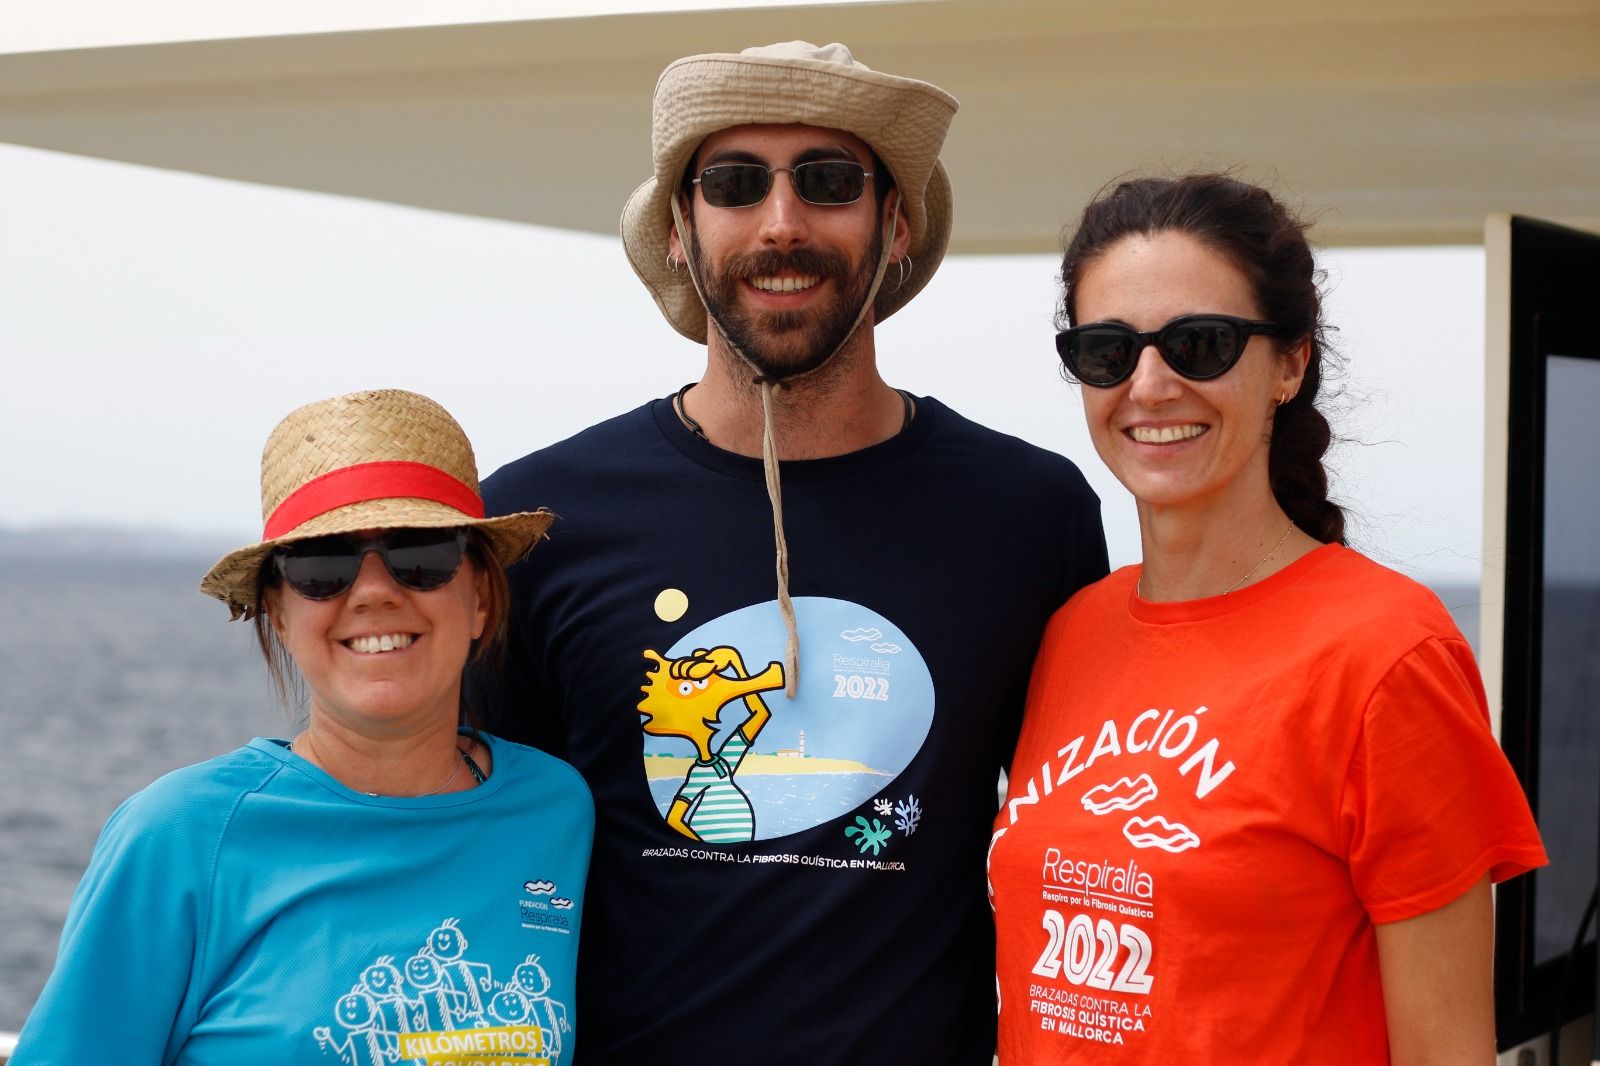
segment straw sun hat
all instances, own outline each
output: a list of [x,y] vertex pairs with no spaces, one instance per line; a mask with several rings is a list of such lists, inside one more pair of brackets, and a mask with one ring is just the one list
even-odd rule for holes
[[254,617],[261,569],[277,546],[308,538],[367,529],[473,527],[481,532],[502,564],[509,565],[524,556],[542,536],[555,516],[544,510],[485,519],[473,450],[463,430],[442,406],[426,397],[407,391],[388,389],[352,393],[309,404],[288,414],[271,433],[263,450],[261,480],[264,529],[262,542],[229,553],[202,580],[201,591],[228,603],[234,619]]
[[844,44],[815,45],[797,41],[743,50],[740,54],[695,55],[670,64],[659,78],[653,98],[652,129],[653,175],[630,196],[621,219],[621,235],[631,264],[677,332],[699,343],[706,343],[706,311],[686,270],[674,273],[666,263],[671,222],[670,202],[696,149],[712,132],[747,124],[802,124],[849,131],[870,146],[892,174],[904,204],[911,234],[912,272],[899,287],[881,286],[873,305],[879,323],[910,300],[931,278],[947,249],[953,212],[950,182],[937,156],[958,105],[956,99],[929,83],[875,71],[855,60]]

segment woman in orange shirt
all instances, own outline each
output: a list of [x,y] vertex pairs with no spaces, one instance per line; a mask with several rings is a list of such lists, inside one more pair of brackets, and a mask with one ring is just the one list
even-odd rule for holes
[[1215,174],[1125,182],[1087,208],[1064,256],[1061,360],[1078,383],[1096,451],[1137,501],[1144,560],[1078,593],[1052,620],[1039,655],[1006,801],[996,821],[989,875],[997,926],[1001,1063],[1098,1062],[1491,1063],[1493,1055],[1491,883],[1546,861],[1525,800],[1493,737],[1471,650],[1430,591],[1344,547],[1344,514],[1328,499],[1322,459],[1331,431],[1315,405],[1325,356],[1317,274],[1302,223],[1262,189]]

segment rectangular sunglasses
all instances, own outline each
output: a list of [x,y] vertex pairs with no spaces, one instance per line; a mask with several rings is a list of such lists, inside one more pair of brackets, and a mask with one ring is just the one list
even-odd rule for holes
[[1155,331],[1139,332],[1121,324],[1102,322],[1085,324],[1056,333],[1056,350],[1069,373],[1082,384],[1102,388],[1115,386],[1131,375],[1145,346],[1153,345],[1173,371],[1190,380],[1204,381],[1223,375],[1239,361],[1251,336],[1280,334],[1277,324],[1218,314],[1196,314],[1177,317]]
[[806,202],[814,205],[837,206],[856,202],[864,192],[866,180],[873,176],[860,163],[846,160],[823,160],[803,163],[790,167],[769,167],[756,163],[727,163],[706,167],[691,183],[699,186],[707,203],[718,208],[738,208],[755,206],[763,202],[771,190],[775,172],[787,172],[797,195]]
[[293,542],[274,551],[272,558],[275,570],[296,593],[310,600],[329,600],[346,592],[353,585],[367,551],[376,552],[396,583],[413,591],[430,591],[448,584],[459,568],[468,538],[465,528],[401,528],[382,532],[374,536],[331,535]]

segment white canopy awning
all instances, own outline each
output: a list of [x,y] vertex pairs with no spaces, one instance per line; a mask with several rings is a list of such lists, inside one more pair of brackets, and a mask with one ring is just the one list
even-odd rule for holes
[[1319,241],[1343,244],[1479,242],[1489,212],[1515,212],[1600,229],[1600,2],[1589,0],[1344,0],[1314,5],[1268,0],[1118,0],[891,0],[882,3],[736,6],[715,0],[669,4],[616,0],[397,0],[387,3],[288,0],[272,5],[193,4],[174,0],[10,0],[0,23],[0,141],[250,181],[594,232],[613,232],[626,194],[648,174],[649,97],[658,72],[677,56],[795,38],[845,41],[867,65],[931,80],[962,101],[944,155],[956,189],[955,251],[1050,251],[1064,222],[1105,182],[1127,171],[1237,166],[1317,211]]

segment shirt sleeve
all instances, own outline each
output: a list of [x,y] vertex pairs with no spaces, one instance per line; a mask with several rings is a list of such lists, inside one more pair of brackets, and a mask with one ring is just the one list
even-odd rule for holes
[[1491,732],[1483,687],[1466,641],[1434,637],[1424,641],[1392,666],[1371,695],[1348,770],[1340,813],[1354,886],[1374,923],[1394,922],[1428,913],[1456,899],[1487,873],[1496,883],[1548,862],[1524,793]]
[[153,1064],[173,1061],[194,1020],[181,1018],[189,1001],[196,956],[202,894],[195,882],[208,876],[211,865],[195,852],[203,833],[189,819],[163,816],[144,793],[124,802],[103,829],[69,908],[54,969],[21,1032],[11,1066],[64,1066],[94,1062]]

